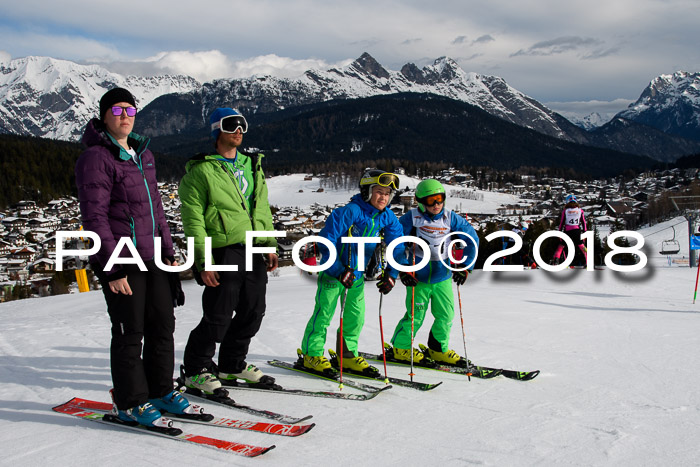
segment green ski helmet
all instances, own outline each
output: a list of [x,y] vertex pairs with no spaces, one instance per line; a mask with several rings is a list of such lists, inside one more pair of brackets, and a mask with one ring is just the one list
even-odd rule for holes
[[438,180],[432,179],[427,179],[420,182],[416,187],[415,196],[417,200],[419,209],[425,213],[426,206],[431,206],[435,204],[435,201],[431,199],[430,201],[426,198],[436,195],[442,195],[442,201],[443,203],[446,197],[446,192],[442,184]]

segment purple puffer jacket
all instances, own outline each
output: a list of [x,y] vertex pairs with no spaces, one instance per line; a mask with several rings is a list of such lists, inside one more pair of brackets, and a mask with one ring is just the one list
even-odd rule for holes
[[[121,237],[130,237],[143,261],[154,259],[154,236],[162,237],[162,257],[172,257],[174,253],[172,241],[157,185],[154,156],[147,148],[149,140],[133,133],[129,134],[129,145],[136,150],[138,163],[107,134],[102,123],[97,119],[93,119],[87,124],[82,140],[87,147],[76,163],[75,173],[84,230],[98,233],[101,240],[101,249],[89,260],[103,270]],[[110,281],[127,275],[118,264],[105,271]],[[125,246],[119,256],[131,257]]]

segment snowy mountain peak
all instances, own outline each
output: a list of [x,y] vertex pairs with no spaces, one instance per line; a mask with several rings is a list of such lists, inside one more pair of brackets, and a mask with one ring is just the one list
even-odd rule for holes
[[652,80],[643,93],[640,99],[650,100],[664,98],[684,98],[696,100],[700,94],[700,73],[691,73],[683,71],[678,71],[669,75],[667,74],[661,75]]
[[85,65],[44,57],[31,57],[15,60],[0,66],[0,132],[78,140],[86,123],[94,114],[100,97],[107,90],[118,85],[132,90],[140,108],[144,108],[157,97],[173,93],[189,93],[189,112],[197,119],[173,118],[172,125],[147,127],[152,136],[181,131],[188,126],[203,124],[199,119],[224,102],[248,113],[271,112],[294,106],[321,102],[333,99],[349,99],[401,92],[432,93],[475,105],[500,118],[553,136],[562,137],[564,133],[547,108],[509,86],[502,78],[465,72],[454,59],[444,56],[421,69],[409,62],[398,71],[387,70],[368,53],[363,53],[360,57],[345,67],[326,70],[310,70],[298,79],[283,79],[270,76],[258,76],[240,79],[223,79],[202,85],[192,78],[183,76],[161,76],[147,77],[123,76],[109,71],[97,65]]
[[450,81],[465,74],[464,70],[458,65],[458,63],[451,58],[444,56],[435,60],[431,68],[434,69],[442,79],[446,81]]
[[389,78],[390,76],[387,70],[383,67],[369,54],[365,52],[347,68],[354,69],[371,76],[379,78]]
[[618,115],[624,118],[655,127],[665,132],[693,139],[700,139],[700,73],[678,71],[672,74],[664,74],[653,79],[641,94],[638,100]]
[[87,121],[95,115],[101,96],[108,90],[117,86],[126,87],[133,93],[139,107],[143,108],[160,95],[177,92],[188,92],[202,87],[195,79],[181,75],[143,76],[124,76],[109,71],[98,65],[83,65],[68,61],[45,57],[29,56],[0,64],[0,132],[31,135],[61,139],[78,140]]
[[568,119],[573,123],[582,128],[589,131],[602,126],[611,120],[614,115],[601,115],[600,113],[596,112],[591,113],[581,118],[576,116],[576,114],[570,114],[565,112],[561,112],[561,115]]

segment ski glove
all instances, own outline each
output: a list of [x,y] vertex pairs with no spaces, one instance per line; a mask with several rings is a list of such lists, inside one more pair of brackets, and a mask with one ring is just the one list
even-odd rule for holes
[[395,280],[385,271],[380,277],[377,284],[377,287],[382,294],[388,294],[393,288],[395,284]]
[[454,271],[453,274],[453,281],[459,286],[463,285],[466,281],[469,273],[466,269],[461,271]]
[[185,302],[185,295],[181,285],[181,281],[178,272],[168,272],[168,278],[171,292],[171,296],[173,301],[173,307],[182,306]]
[[402,283],[407,287],[414,287],[416,286],[418,282],[414,275],[410,273],[404,272],[399,272],[399,277]]
[[338,279],[344,287],[348,288],[348,289],[352,287],[355,279],[354,271],[351,267],[346,267]]

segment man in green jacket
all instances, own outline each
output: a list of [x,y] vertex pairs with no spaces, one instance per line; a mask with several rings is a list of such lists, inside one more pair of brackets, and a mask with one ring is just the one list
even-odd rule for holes
[[[275,379],[263,375],[259,369],[245,361],[251,339],[259,330],[265,311],[267,272],[275,269],[278,264],[277,254],[254,254],[252,271],[246,271],[245,252],[247,231],[274,231],[268,197],[268,190],[261,164],[262,154],[248,154],[240,151],[243,133],[247,133],[248,125],[243,116],[231,108],[217,108],[210,117],[212,135],[215,140],[216,154],[195,156],[186,164],[186,173],[180,184],[181,211],[185,235],[195,239],[195,265],[205,289],[202,295],[203,318],[190,335],[185,349],[184,360],[185,385],[213,395],[221,386],[221,381],[232,382],[241,379],[251,384],[272,385]],[[205,270],[205,237],[211,237],[211,250],[210,265],[236,265],[237,272]],[[256,246],[277,247],[275,237],[257,237]],[[217,343],[220,343],[218,366],[213,363]]]

